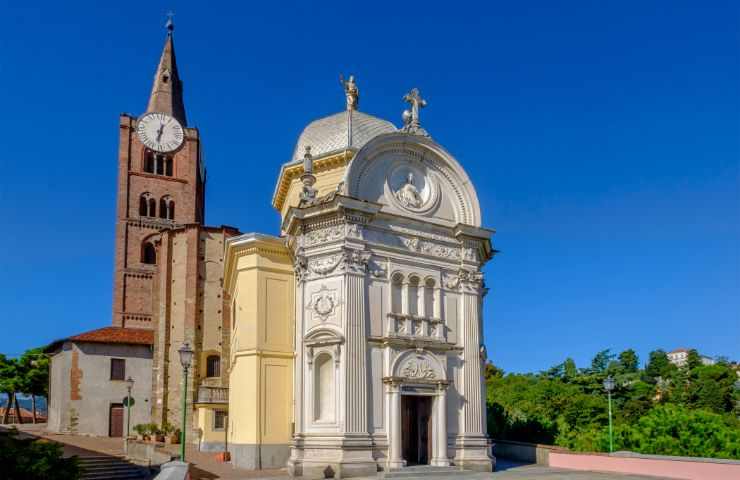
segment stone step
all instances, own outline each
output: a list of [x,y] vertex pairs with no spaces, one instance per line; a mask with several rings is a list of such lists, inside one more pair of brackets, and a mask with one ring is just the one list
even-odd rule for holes
[[114,480],[139,479],[150,478],[145,470],[138,466],[126,461],[121,457],[111,456],[88,456],[79,458],[79,463],[82,470],[82,480],[103,480],[107,479]]
[[88,465],[109,463],[114,462],[126,462],[125,458],[119,457],[115,457],[112,456],[108,457],[77,457],[80,464]]
[[443,467],[423,465],[413,466],[398,469],[394,469],[387,471],[379,472],[379,477],[382,479],[403,479],[424,478],[428,476],[442,477],[453,476],[461,476],[474,473],[454,466],[447,467]]
[[137,479],[141,479],[148,478],[144,473],[136,471],[138,472],[109,472],[91,475],[84,475],[80,478],[83,480],[120,480]]
[[117,470],[125,470],[138,469],[139,467],[124,463],[116,464],[96,465],[92,466],[86,465],[80,465],[86,472],[110,471]]

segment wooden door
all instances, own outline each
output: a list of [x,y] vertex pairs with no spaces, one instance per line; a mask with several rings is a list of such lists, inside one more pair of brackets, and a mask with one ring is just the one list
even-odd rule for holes
[[431,426],[431,398],[422,396],[408,396],[406,395],[402,397],[402,454],[408,465],[422,465],[430,463],[431,455],[431,443],[429,440],[432,433]]
[[123,437],[124,409],[123,404],[111,404],[110,408],[109,421],[109,437]]

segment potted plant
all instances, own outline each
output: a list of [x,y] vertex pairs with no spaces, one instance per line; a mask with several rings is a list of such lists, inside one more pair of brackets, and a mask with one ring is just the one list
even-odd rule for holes
[[151,432],[148,424],[138,424],[133,427],[133,428],[135,432],[139,435],[140,439],[144,441],[149,441]]
[[158,429],[158,425],[154,423],[150,423],[145,425],[147,430],[148,435],[148,439],[152,442],[156,442],[156,433]]
[[161,426],[155,425],[155,436],[156,442],[160,443],[164,443],[165,442],[166,434],[164,430],[165,425]]
[[181,433],[180,429],[176,428],[173,427],[171,433],[170,431],[169,442],[172,444],[178,444],[180,443]]

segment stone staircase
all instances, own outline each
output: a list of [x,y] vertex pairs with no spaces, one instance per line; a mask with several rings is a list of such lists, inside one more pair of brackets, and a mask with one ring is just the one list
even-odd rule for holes
[[424,465],[420,465],[386,471],[378,472],[378,479],[397,480],[408,480],[425,478],[427,480],[431,478],[453,477],[463,478],[476,476],[477,472],[467,471],[455,466],[443,467]]
[[85,456],[79,457],[79,463],[82,469],[82,480],[103,480],[150,479],[148,469],[130,463],[121,457],[101,455],[99,456]]

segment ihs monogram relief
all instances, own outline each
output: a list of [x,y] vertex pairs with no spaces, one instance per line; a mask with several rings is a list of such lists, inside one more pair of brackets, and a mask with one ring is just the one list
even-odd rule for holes
[[436,374],[434,369],[430,364],[429,360],[419,358],[408,360],[400,372],[403,377],[415,379],[436,379]]

